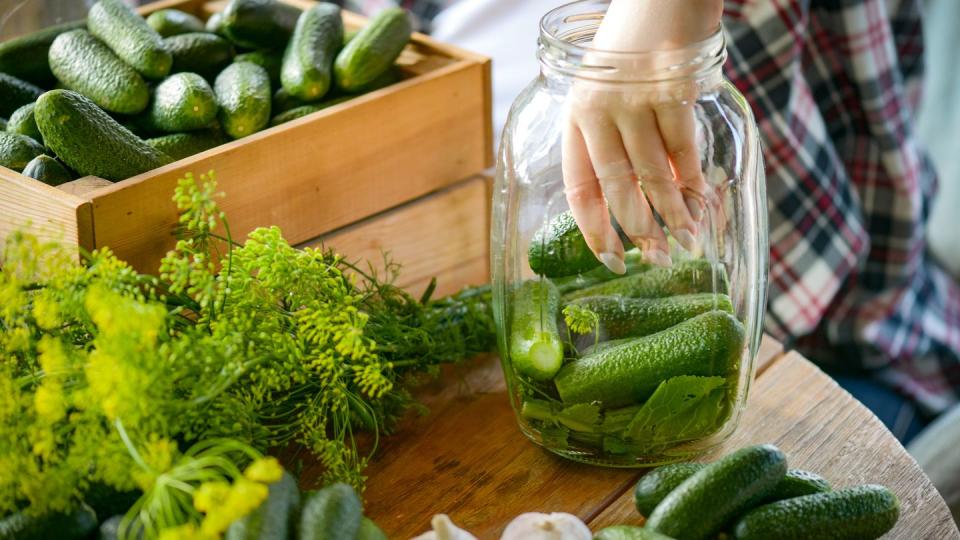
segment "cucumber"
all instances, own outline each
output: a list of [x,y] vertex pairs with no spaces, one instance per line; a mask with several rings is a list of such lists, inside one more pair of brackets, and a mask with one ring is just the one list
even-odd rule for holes
[[8,117],[15,111],[22,106],[35,101],[43,93],[42,89],[28,82],[5,73],[0,73],[0,116]]
[[281,113],[271,119],[270,124],[271,127],[297,119],[340,103],[350,100],[354,96],[343,96],[338,98],[333,99],[312,105],[306,105],[294,108]]
[[29,103],[19,108],[11,114],[6,127],[6,131],[27,136],[43,145],[43,140],[35,121],[34,114],[35,103]]
[[296,520],[300,503],[300,495],[296,480],[285,470],[282,478],[278,481],[270,484],[268,497],[260,506],[249,514],[231,524],[226,533],[225,540],[284,540],[292,536],[296,526]]
[[100,109],[90,100],[75,92],[67,90],[53,90],[44,94],[37,102],[35,113],[36,120],[47,144],[66,165],[81,175],[93,175],[109,180],[121,180],[161,166],[171,161],[169,157],[155,150]]
[[271,94],[269,78],[266,71],[260,66],[247,62],[231,64],[218,75],[215,82],[214,89],[220,109],[219,117],[221,124],[228,135],[236,140],[256,132],[267,126],[270,119],[271,105]]
[[234,58],[234,52],[233,45],[225,39],[214,34],[204,32],[179,34],[164,39],[165,45],[171,53],[173,58],[171,73],[189,72],[198,74],[209,80],[213,80]]
[[294,30],[301,10],[288,4],[274,0],[231,0],[223,10],[221,19],[222,31],[231,41],[240,46],[252,49],[284,49]]
[[260,50],[239,54],[234,58],[233,62],[250,62],[258,65],[264,68],[267,72],[270,78],[272,87],[279,88],[278,92],[283,91],[280,87],[280,75],[283,55],[278,52],[270,50]]
[[[589,287],[615,279],[624,277],[613,272],[602,265],[578,275],[556,278],[551,280],[556,284],[562,295],[567,295],[577,290]],[[648,270],[653,266],[644,261],[642,251],[635,248],[625,251],[624,259],[627,275],[631,275]]]
[[277,115],[292,109],[307,105],[307,103],[294,97],[289,94],[281,87],[274,93],[272,101],[272,112]]
[[8,125],[7,120],[1,117],[0,118],[0,131],[6,131],[7,125]]
[[696,463],[675,463],[659,467],[648,473],[638,482],[634,490],[634,501],[637,509],[643,516],[649,516],[656,506],[671,492],[685,480],[703,468],[706,464]]
[[362,509],[360,500],[353,488],[343,483],[337,483],[307,495],[302,508],[298,531],[298,540],[339,540],[356,538],[360,528],[362,513]]
[[386,535],[375,522],[366,517],[362,517],[358,532],[355,540],[389,540]]
[[560,338],[556,322],[559,306],[559,293],[550,281],[530,280],[523,283],[513,294],[508,352],[511,365],[516,372],[536,380],[549,380],[560,370],[563,360],[563,344]]
[[[685,294],[708,292],[727,293],[726,277],[723,268],[704,259],[697,259],[689,261],[682,261],[670,268],[654,267],[642,272],[614,279],[576,290],[566,295],[567,300],[592,296],[603,296],[618,295],[642,298],[655,298]],[[714,280],[716,276],[716,290],[714,290]]]
[[400,8],[389,8],[380,12],[346,44],[337,56],[334,63],[334,76],[338,87],[347,92],[354,92],[375,80],[390,68],[411,38],[412,28],[406,12]]
[[24,36],[17,37],[0,43],[0,71],[9,75],[37,85],[48,87],[56,81],[47,61],[50,46],[56,37],[62,33],[84,27],[86,23],[81,20],[52,26]]
[[566,404],[600,401],[607,407],[618,407],[640,402],[648,398],[664,380],[680,375],[707,376],[728,376],[737,369],[744,341],[744,326],[728,312],[711,311],[699,315],[665,330],[584,356],[564,366],[555,377],[554,381],[561,400]]
[[39,155],[26,164],[22,171],[22,175],[39,180],[49,185],[56,186],[71,181],[73,178],[71,174],[62,164],[52,157],[45,155]]
[[830,491],[831,487],[827,480],[820,476],[814,473],[802,470],[790,469],[783,480],[779,483],[774,491],[763,501],[767,503],[808,495]]
[[770,493],[787,473],[786,456],[774,445],[758,445],[741,449],[707,465],[684,481],[666,496],[649,515],[645,527],[682,540],[703,540],[717,533],[724,525]]
[[144,141],[153,148],[169,156],[175,161],[194,155],[228,142],[226,138],[217,130],[202,130],[185,133],[176,133],[148,139]]
[[553,218],[534,234],[528,247],[528,264],[535,273],[552,278],[568,276],[586,272],[598,267],[601,263],[589,248],[570,211],[566,211]]
[[[393,66],[369,83],[361,86],[344,95],[358,95],[371,92],[393,84],[403,79],[401,71]],[[343,94],[343,91],[335,88],[336,92],[331,92],[331,95],[336,94]]]
[[96,514],[88,507],[84,505],[68,513],[57,513],[40,516],[31,515],[19,512],[4,518],[0,521],[0,540],[84,540],[96,530],[98,524]]
[[82,94],[107,111],[126,114],[134,114],[144,110],[149,102],[149,90],[143,78],[109,49],[106,45],[85,30],[75,30],[58,35],[49,49],[49,60],[52,71],[65,86]]
[[116,515],[107,519],[101,523],[98,529],[98,533],[97,540],[119,540],[119,529],[124,515]]
[[828,538],[836,540],[861,540],[878,538],[894,527],[899,517],[899,500],[889,489],[878,485],[865,485],[851,488],[788,499],[759,507],[744,515],[734,526],[734,537],[739,540],[756,540],[774,538],[782,540],[820,538]]
[[216,34],[222,37],[227,37],[223,31],[223,16],[221,12],[218,12],[211,15],[205,23],[205,32]]
[[0,165],[16,171],[22,171],[29,162],[38,156],[44,153],[44,147],[34,140],[29,137],[20,134],[5,132],[0,132]]
[[298,19],[296,27],[284,53],[281,72],[281,81],[284,89],[291,95],[308,102],[317,101],[327,93],[331,85],[333,61],[343,42],[343,25],[339,6],[330,3],[320,2],[302,13]]
[[147,24],[157,32],[160,36],[165,38],[176,35],[197,32],[205,32],[205,27],[204,22],[197,17],[189,13],[175,9],[162,9],[150,14],[146,19]]
[[599,331],[601,339],[616,339],[645,336],[666,329],[707,311],[717,310],[733,313],[733,308],[728,296],[724,294],[700,293],[664,298],[626,298],[618,296],[600,296],[577,299],[567,304],[583,307],[596,313],[599,319]]
[[172,65],[172,56],[165,46],[162,37],[137,13],[121,0],[98,0],[88,11],[87,26],[90,32],[109,46],[117,56],[145,77],[152,79],[160,79],[168,74]]
[[624,525],[618,525],[605,528],[595,533],[593,540],[673,540],[669,537],[661,534],[652,530],[639,527]]
[[150,122],[159,129],[168,132],[180,132],[208,128],[215,120],[218,110],[217,99],[209,85],[201,76],[194,73],[178,73],[169,77],[157,86],[149,112]]

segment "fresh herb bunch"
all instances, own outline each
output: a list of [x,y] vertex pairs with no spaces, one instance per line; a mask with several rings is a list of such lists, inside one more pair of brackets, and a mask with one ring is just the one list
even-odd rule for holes
[[[389,432],[413,401],[409,389],[418,376],[493,348],[494,333],[487,291],[472,289],[446,299],[414,298],[393,284],[399,268],[388,261],[381,276],[326,249],[294,249],[275,227],[253,230],[242,245],[233,243],[223,213],[217,208],[212,173],[199,187],[190,174],[179,182],[174,198],[181,212],[178,243],[162,262],[159,278],[139,274],[104,248],[88,255],[83,265],[58,248],[21,233],[9,236],[0,258],[0,515],[20,509],[35,513],[69,510],[83,500],[94,485],[146,493],[133,509],[150,533],[185,523],[199,523],[199,508],[177,503],[182,512],[169,509],[171,484],[189,496],[206,480],[222,482],[242,477],[238,472],[263,452],[293,443],[306,447],[325,468],[324,481],[341,480],[362,489],[363,471],[380,435]],[[177,471],[204,470],[202,456],[213,451],[218,456],[213,473],[174,483]],[[362,431],[373,433],[374,446],[363,452],[355,436]],[[216,439],[213,449],[186,449]]]

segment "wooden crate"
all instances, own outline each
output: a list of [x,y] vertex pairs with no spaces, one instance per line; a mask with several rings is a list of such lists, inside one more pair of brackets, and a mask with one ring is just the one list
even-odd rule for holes
[[[117,183],[86,177],[55,189],[0,166],[0,240],[11,231],[25,227],[44,238],[60,240],[89,249],[106,245],[140,271],[155,272],[160,258],[172,245],[176,213],[171,198],[177,179],[190,171],[196,175],[215,170],[219,188],[227,195],[221,202],[236,236],[242,236],[257,226],[278,225],[290,243],[301,243],[445,187],[484,170],[492,163],[489,59],[416,34],[397,62],[407,77],[399,83]],[[175,7],[204,16],[221,8],[223,3],[197,0],[168,0],[143,7],[143,13],[166,7]],[[355,14],[344,13],[346,27],[360,27],[364,20]],[[284,0],[304,8],[313,3],[302,0]]]

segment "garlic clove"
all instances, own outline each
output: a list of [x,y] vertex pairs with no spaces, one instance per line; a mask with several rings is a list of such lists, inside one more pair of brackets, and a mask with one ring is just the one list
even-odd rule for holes
[[473,535],[468,532],[457,527],[446,514],[438,514],[433,516],[431,522],[432,530],[422,534],[411,540],[478,540]]
[[592,540],[592,535],[588,527],[576,516],[566,513],[526,513],[518,516],[508,525],[501,536],[501,540]]

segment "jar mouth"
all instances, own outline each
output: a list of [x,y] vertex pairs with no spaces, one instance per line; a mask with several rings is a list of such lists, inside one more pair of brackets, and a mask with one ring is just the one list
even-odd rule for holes
[[722,26],[718,26],[712,34],[703,40],[683,47],[656,49],[632,52],[598,49],[590,46],[611,0],[579,0],[558,7],[548,12],[541,18],[538,57],[545,68],[578,78],[593,79],[611,82],[665,82],[675,80],[695,80],[716,73],[726,59],[725,38]]

